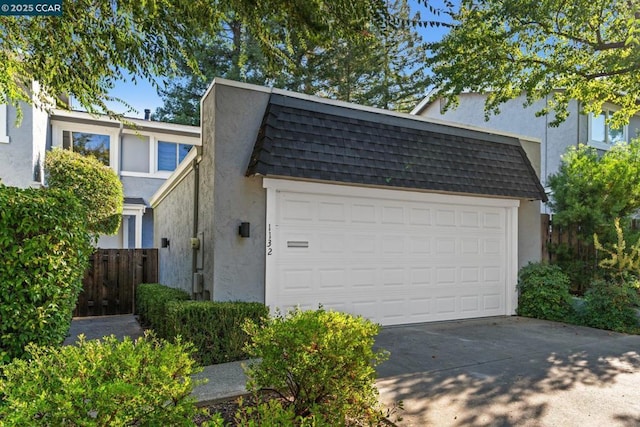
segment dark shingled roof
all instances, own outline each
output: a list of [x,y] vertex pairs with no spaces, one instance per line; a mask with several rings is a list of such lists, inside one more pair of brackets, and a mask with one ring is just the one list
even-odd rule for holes
[[327,104],[272,93],[258,136],[247,172],[247,176],[256,174],[348,183],[518,198],[547,200],[544,191],[519,141],[515,138],[431,123],[421,120]]

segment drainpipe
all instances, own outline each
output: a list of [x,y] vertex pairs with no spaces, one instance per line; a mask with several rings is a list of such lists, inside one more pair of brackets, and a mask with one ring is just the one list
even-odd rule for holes
[[[199,158],[201,155],[201,147],[196,145],[197,155],[193,161],[192,166],[194,173],[194,183],[193,206],[193,226],[192,235],[193,239],[198,239],[199,199]],[[202,249],[203,242],[199,242],[198,246],[192,244],[192,290],[197,289],[196,282],[197,278],[196,274],[198,269],[197,263],[198,251]]]

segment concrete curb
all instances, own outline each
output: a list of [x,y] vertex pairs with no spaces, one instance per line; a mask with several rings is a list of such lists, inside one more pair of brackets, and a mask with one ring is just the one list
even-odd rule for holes
[[206,379],[208,381],[195,387],[191,395],[196,399],[198,406],[202,406],[222,400],[225,400],[247,394],[246,385],[247,379],[243,367],[251,361],[245,360],[239,361],[207,366],[204,367],[202,372],[192,376],[196,381]]

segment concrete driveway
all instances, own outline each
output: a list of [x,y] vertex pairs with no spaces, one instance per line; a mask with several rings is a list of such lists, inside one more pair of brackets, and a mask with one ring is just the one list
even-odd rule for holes
[[391,350],[390,360],[378,367],[381,400],[388,405],[400,399],[404,402],[403,420],[399,425],[416,426],[640,426],[640,337],[557,323],[517,317],[507,317],[384,328],[376,340],[377,346]]

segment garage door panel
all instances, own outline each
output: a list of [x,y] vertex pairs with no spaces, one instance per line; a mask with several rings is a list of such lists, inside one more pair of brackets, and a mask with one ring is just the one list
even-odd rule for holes
[[[507,213],[504,207],[432,202],[282,191],[277,193],[275,215],[274,240],[276,256],[272,260],[268,274],[272,279],[266,303],[284,308],[294,307],[315,308],[320,304],[326,307],[362,315],[384,324],[395,324],[500,315],[506,314],[507,246]],[[291,246],[291,242],[306,243]]]

